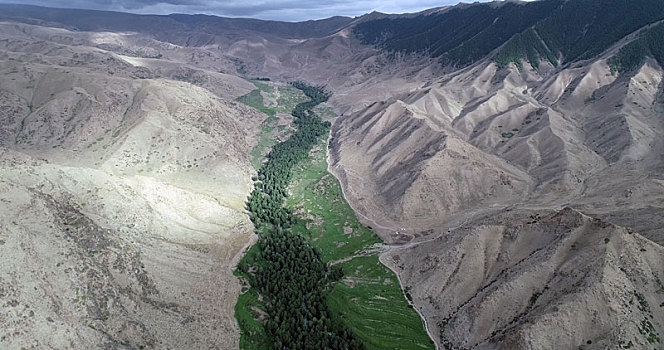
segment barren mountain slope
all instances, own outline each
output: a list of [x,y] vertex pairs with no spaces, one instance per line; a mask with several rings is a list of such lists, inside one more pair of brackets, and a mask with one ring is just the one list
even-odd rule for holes
[[[232,274],[234,259],[251,238],[252,227],[244,211],[244,200],[251,189],[249,155],[263,116],[232,100],[254,88],[242,79],[179,63],[176,59],[188,55],[187,49],[170,46],[167,54],[176,61],[123,56],[90,45],[116,40],[129,49],[143,45],[130,35],[107,33],[84,33],[18,24],[0,24],[0,73],[4,76],[0,84],[0,188],[0,249],[2,253],[0,280],[2,347],[73,348],[118,347],[186,348],[236,348],[239,336],[232,310],[241,286]],[[197,73],[199,85],[215,85],[209,90],[188,83],[159,78],[176,76],[183,68]]]
[[508,206],[518,202],[541,206],[575,205],[587,212],[600,214],[631,226],[660,243],[662,238],[661,226],[650,222],[628,222],[621,219],[631,212],[664,207],[664,189],[660,172],[664,164],[662,112],[657,108],[657,97],[662,91],[662,69],[653,61],[648,61],[639,71],[629,75],[612,75],[604,57],[594,62],[565,69],[552,75],[531,70],[518,71],[515,66],[501,71],[491,62],[482,63],[390,100],[374,104],[362,111],[342,117],[334,124],[331,144],[332,168],[344,181],[346,194],[364,215],[394,230],[401,227],[423,230],[433,229],[458,215],[495,205]]
[[[218,72],[249,77],[265,77],[285,81],[301,80],[324,85],[335,92],[331,105],[341,112],[360,109],[369,103],[387,98],[395,93],[410,91],[429,79],[440,69],[430,58],[391,56],[371,46],[361,44],[352,31],[351,25],[356,22],[385,17],[381,14],[371,14],[355,19],[334,17],[325,20],[289,23],[223,18],[196,15],[142,16],[113,12],[54,9],[15,5],[0,5],[4,11],[0,16],[8,21],[15,21],[40,25],[35,26],[17,26],[42,40],[67,44],[91,46],[119,54],[124,59],[139,66],[149,66],[153,73],[191,82],[215,91],[217,85],[209,73]],[[41,29],[42,25],[76,30],[65,35],[53,34],[55,28]],[[190,67],[180,67],[171,63],[186,64]],[[205,75],[200,72],[201,68],[206,70]],[[156,60],[157,56],[168,61]]]
[[645,349],[657,346],[664,320],[662,309],[664,286],[664,251],[662,247],[627,229],[585,216],[569,208],[559,210],[516,210],[476,221],[452,230],[432,240],[394,249],[382,257],[382,261],[400,273],[402,283],[417,306],[425,314],[432,334],[446,348],[510,349],[573,349],[598,349],[627,347]]

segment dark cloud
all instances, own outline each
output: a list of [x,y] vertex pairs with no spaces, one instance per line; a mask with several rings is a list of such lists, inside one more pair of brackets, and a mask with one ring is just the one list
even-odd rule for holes
[[[392,0],[388,1],[374,0],[273,0],[269,1],[263,0],[24,0],[20,3],[53,7],[75,8],[107,10],[147,14],[194,13],[212,14],[221,16],[238,17],[244,17],[288,21],[298,21],[324,18],[337,15],[348,16],[356,16],[376,10],[381,12],[394,13],[416,12],[429,8],[458,3],[460,0]],[[16,0],[0,0],[0,3],[16,3]]]

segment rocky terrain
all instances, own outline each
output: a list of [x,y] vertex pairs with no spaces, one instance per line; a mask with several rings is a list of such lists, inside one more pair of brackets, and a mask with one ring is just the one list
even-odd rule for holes
[[238,335],[233,310],[240,286],[232,273],[237,256],[252,237],[252,227],[244,211],[244,200],[251,189],[249,156],[263,115],[233,101],[252,89],[253,85],[236,77],[190,66],[176,57],[190,54],[173,46],[174,58],[167,61],[121,55],[94,46],[121,45],[129,51],[140,45],[140,39],[113,33],[77,33],[61,29],[11,23],[0,23],[1,120],[0,145],[0,202],[1,298],[0,336],[2,348],[161,348],[206,347],[237,348]]
[[[585,212],[611,218],[618,224],[631,226],[656,242],[662,241],[661,220],[655,217],[638,222],[627,218],[662,204],[661,170],[663,157],[660,136],[664,130],[657,104],[662,84],[662,68],[650,60],[631,77],[612,74],[604,58],[596,61],[579,67],[571,67],[549,75],[534,71],[519,71],[515,66],[498,71],[494,62],[487,62],[433,82],[420,89],[373,105],[360,112],[338,120],[333,134],[332,153],[340,177],[347,180],[346,195],[368,212],[386,213],[379,220],[393,228],[410,227],[423,231],[438,227],[453,217],[492,207],[508,207],[516,204],[548,207],[572,204]],[[357,174],[363,174],[364,181],[359,181]]]
[[662,281],[662,247],[628,229],[586,216],[570,208],[558,210],[513,210],[461,226],[421,244],[406,245],[383,256],[383,261],[400,273],[403,283],[417,305],[428,318],[429,326],[435,339],[446,348],[576,348],[580,345],[585,348],[652,348],[661,335],[657,325],[662,324],[661,299],[664,288]]
[[[395,271],[439,348],[466,349],[628,348],[659,349],[664,335],[664,229],[664,107],[664,70],[654,48],[631,70],[619,70],[612,61],[621,49],[661,22],[657,10],[633,27],[617,26],[621,18],[600,13],[606,21],[578,24],[579,31],[603,45],[585,49],[580,39],[556,49],[544,30],[567,14],[542,5],[537,22],[508,26],[499,20],[521,15],[524,3],[464,5],[403,16],[372,14],[354,19],[337,18],[313,23],[310,36],[301,24],[257,24],[183,16],[149,16],[151,26],[134,27],[135,14],[114,22],[104,13],[70,15],[37,9],[8,8],[0,23],[0,147],[1,225],[0,344],[12,347],[184,347],[237,348],[238,332],[232,309],[241,287],[231,273],[236,257],[253,236],[243,203],[251,188],[250,154],[265,115],[233,101],[255,88],[241,77],[263,77],[323,84],[334,93],[327,105],[337,112],[329,143],[329,170],[341,181],[345,197],[364,223],[374,229],[389,246],[381,261]],[[431,46],[439,52],[417,51],[395,34],[393,42],[377,23],[387,22],[387,28],[410,28],[407,20],[423,23],[417,15],[440,24],[466,10],[483,14],[465,36],[443,37]],[[389,39],[369,43],[357,33],[363,23]],[[464,56],[464,48],[476,48],[478,40],[494,44]],[[654,4],[653,0],[637,0],[643,7],[624,12],[625,17]],[[522,49],[528,35],[540,36],[534,48]],[[603,37],[592,28],[619,28]],[[593,5],[595,0],[575,0],[564,4]],[[502,39],[487,40],[497,31]]]

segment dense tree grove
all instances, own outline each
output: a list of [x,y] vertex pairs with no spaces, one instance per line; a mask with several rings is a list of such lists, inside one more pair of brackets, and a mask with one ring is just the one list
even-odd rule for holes
[[664,24],[658,24],[641,35],[635,40],[621,48],[617,54],[611,58],[608,62],[612,69],[622,73],[632,71],[639,68],[645,61],[647,56],[654,58],[662,66],[664,66],[664,42],[662,39],[664,36]]
[[424,14],[414,17],[384,18],[358,23],[353,29],[355,34],[366,44],[373,44],[388,50],[410,53],[417,52],[425,52],[434,57],[440,57],[442,63],[461,66],[469,64],[482,58],[498,47],[515,34],[521,32],[549,14],[563,1],[559,0],[548,0],[524,4],[507,3],[502,6],[490,6],[486,5],[458,7],[449,10]]
[[276,227],[286,228],[290,226],[292,217],[288,210],[282,206],[283,200],[286,195],[286,188],[290,180],[292,167],[307,157],[309,151],[317,141],[319,137],[327,133],[330,126],[330,122],[323,122],[313,111],[313,107],[329,99],[329,94],[319,87],[313,87],[297,82],[292,85],[303,91],[311,100],[297,105],[291,114],[296,118],[294,122],[297,130],[289,139],[274,146],[268,155],[267,160],[259,170],[255,183],[255,189],[249,197],[247,208],[252,216],[252,220],[257,228],[266,223]]
[[425,53],[438,58],[443,65],[464,66],[481,59],[495,50],[494,61],[502,68],[513,62],[520,67],[522,59],[526,59],[536,69],[540,60],[546,60],[556,65],[595,57],[622,38],[644,26],[664,19],[664,7],[661,0],[542,0],[525,3],[513,3],[507,2],[500,4],[462,5],[444,11],[428,12],[413,17],[381,18],[358,23],[352,31],[363,43],[374,45],[391,52],[415,53]]
[[259,254],[250,261],[242,261],[237,268],[249,279],[250,284],[258,290],[263,297],[268,317],[265,323],[265,331],[271,339],[273,349],[362,349],[363,345],[348,329],[331,315],[325,303],[325,298],[332,282],[341,278],[344,273],[338,268],[329,268],[322,260],[319,253],[302,237],[289,231],[293,216],[283,205],[292,169],[299,161],[305,160],[317,139],[328,132],[331,123],[323,122],[313,111],[313,107],[329,99],[329,93],[322,88],[295,82],[293,86],[303,91],[311,100],[298,104],[293,111],[296,129],[289,139],[274,146],[255,178],[255,188],[248,199],[247,206],[259,237]]
[[512,62],[520,65],[521,58],[526,58],[535,69],[540,59],[545,59],[557,66],[559,56],[565,62],[571,62],[593,58],[627,35],[648,24],[664,19],[664,8],[660,0],[577,0],[565,2],[549,16],[536,24],[528,30],[516,35],[497,52],[494,59],[501,68]]

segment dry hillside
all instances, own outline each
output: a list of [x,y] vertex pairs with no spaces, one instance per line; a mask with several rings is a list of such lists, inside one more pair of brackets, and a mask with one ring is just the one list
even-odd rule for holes
[[591,218],[569,208],[558,210],[514,210],[461,226],[427,242],[417,243],[393,250],[383,256],[383,262],[400,273],[402,282],[417,306],[427,317],[429,327],[436,340],[446,348],[511,349],[562,349],[583,348],[612,349],[626,347],[649,349],[654,345],[648,340],[661,336],[660,328],[664,321],[662,307],[664,264],[662,260],[664,249],[659,245],[625,228]]
[[235,257],[250,240],[252,228],[242,206],[251,188],[250,176],[253,171],[248,158],[263,116],[233,101],[254,87],[243,79],[207,70],[195,57],[196,51],[171,45],[163,48],[168,60],[133,57],[98,48],[106,46],[132,51],[144,46],[147,39],[128,34],[102,33],[78,33],[60,29],[0,22],[0,98],[2,102],[0,112],[0,244],[1,343],[3,348],[177,348],[192,347],[237,348],[238,332],[232,311],[241,285],[232,275]]
[[655,215],[644,221],[630,220],[630,213],[648,213],[664,206],[664,190],[661,177],[664,153],[661,136],[664,129],[657,100],[662,90],[662,69],[652,60],[632,76],[613,75],[603,58],[594,62],[554,73],[517,70],[515,66],[498,72],[494,63],[485,62],[427,84],[423,87],[385,101],[377,102],[359,112],[340,118],[335,124],[332,137],[333,170],[346,182],[346,194],[360,211],[391,228],[407,227],[422,231],[436,228],[456,216],[493,207],[507,207],[517,203],[540,206],[574,205],[586,212],[609,218],[619,224],[631,226],[657,242],[662,242],[661,222]]

